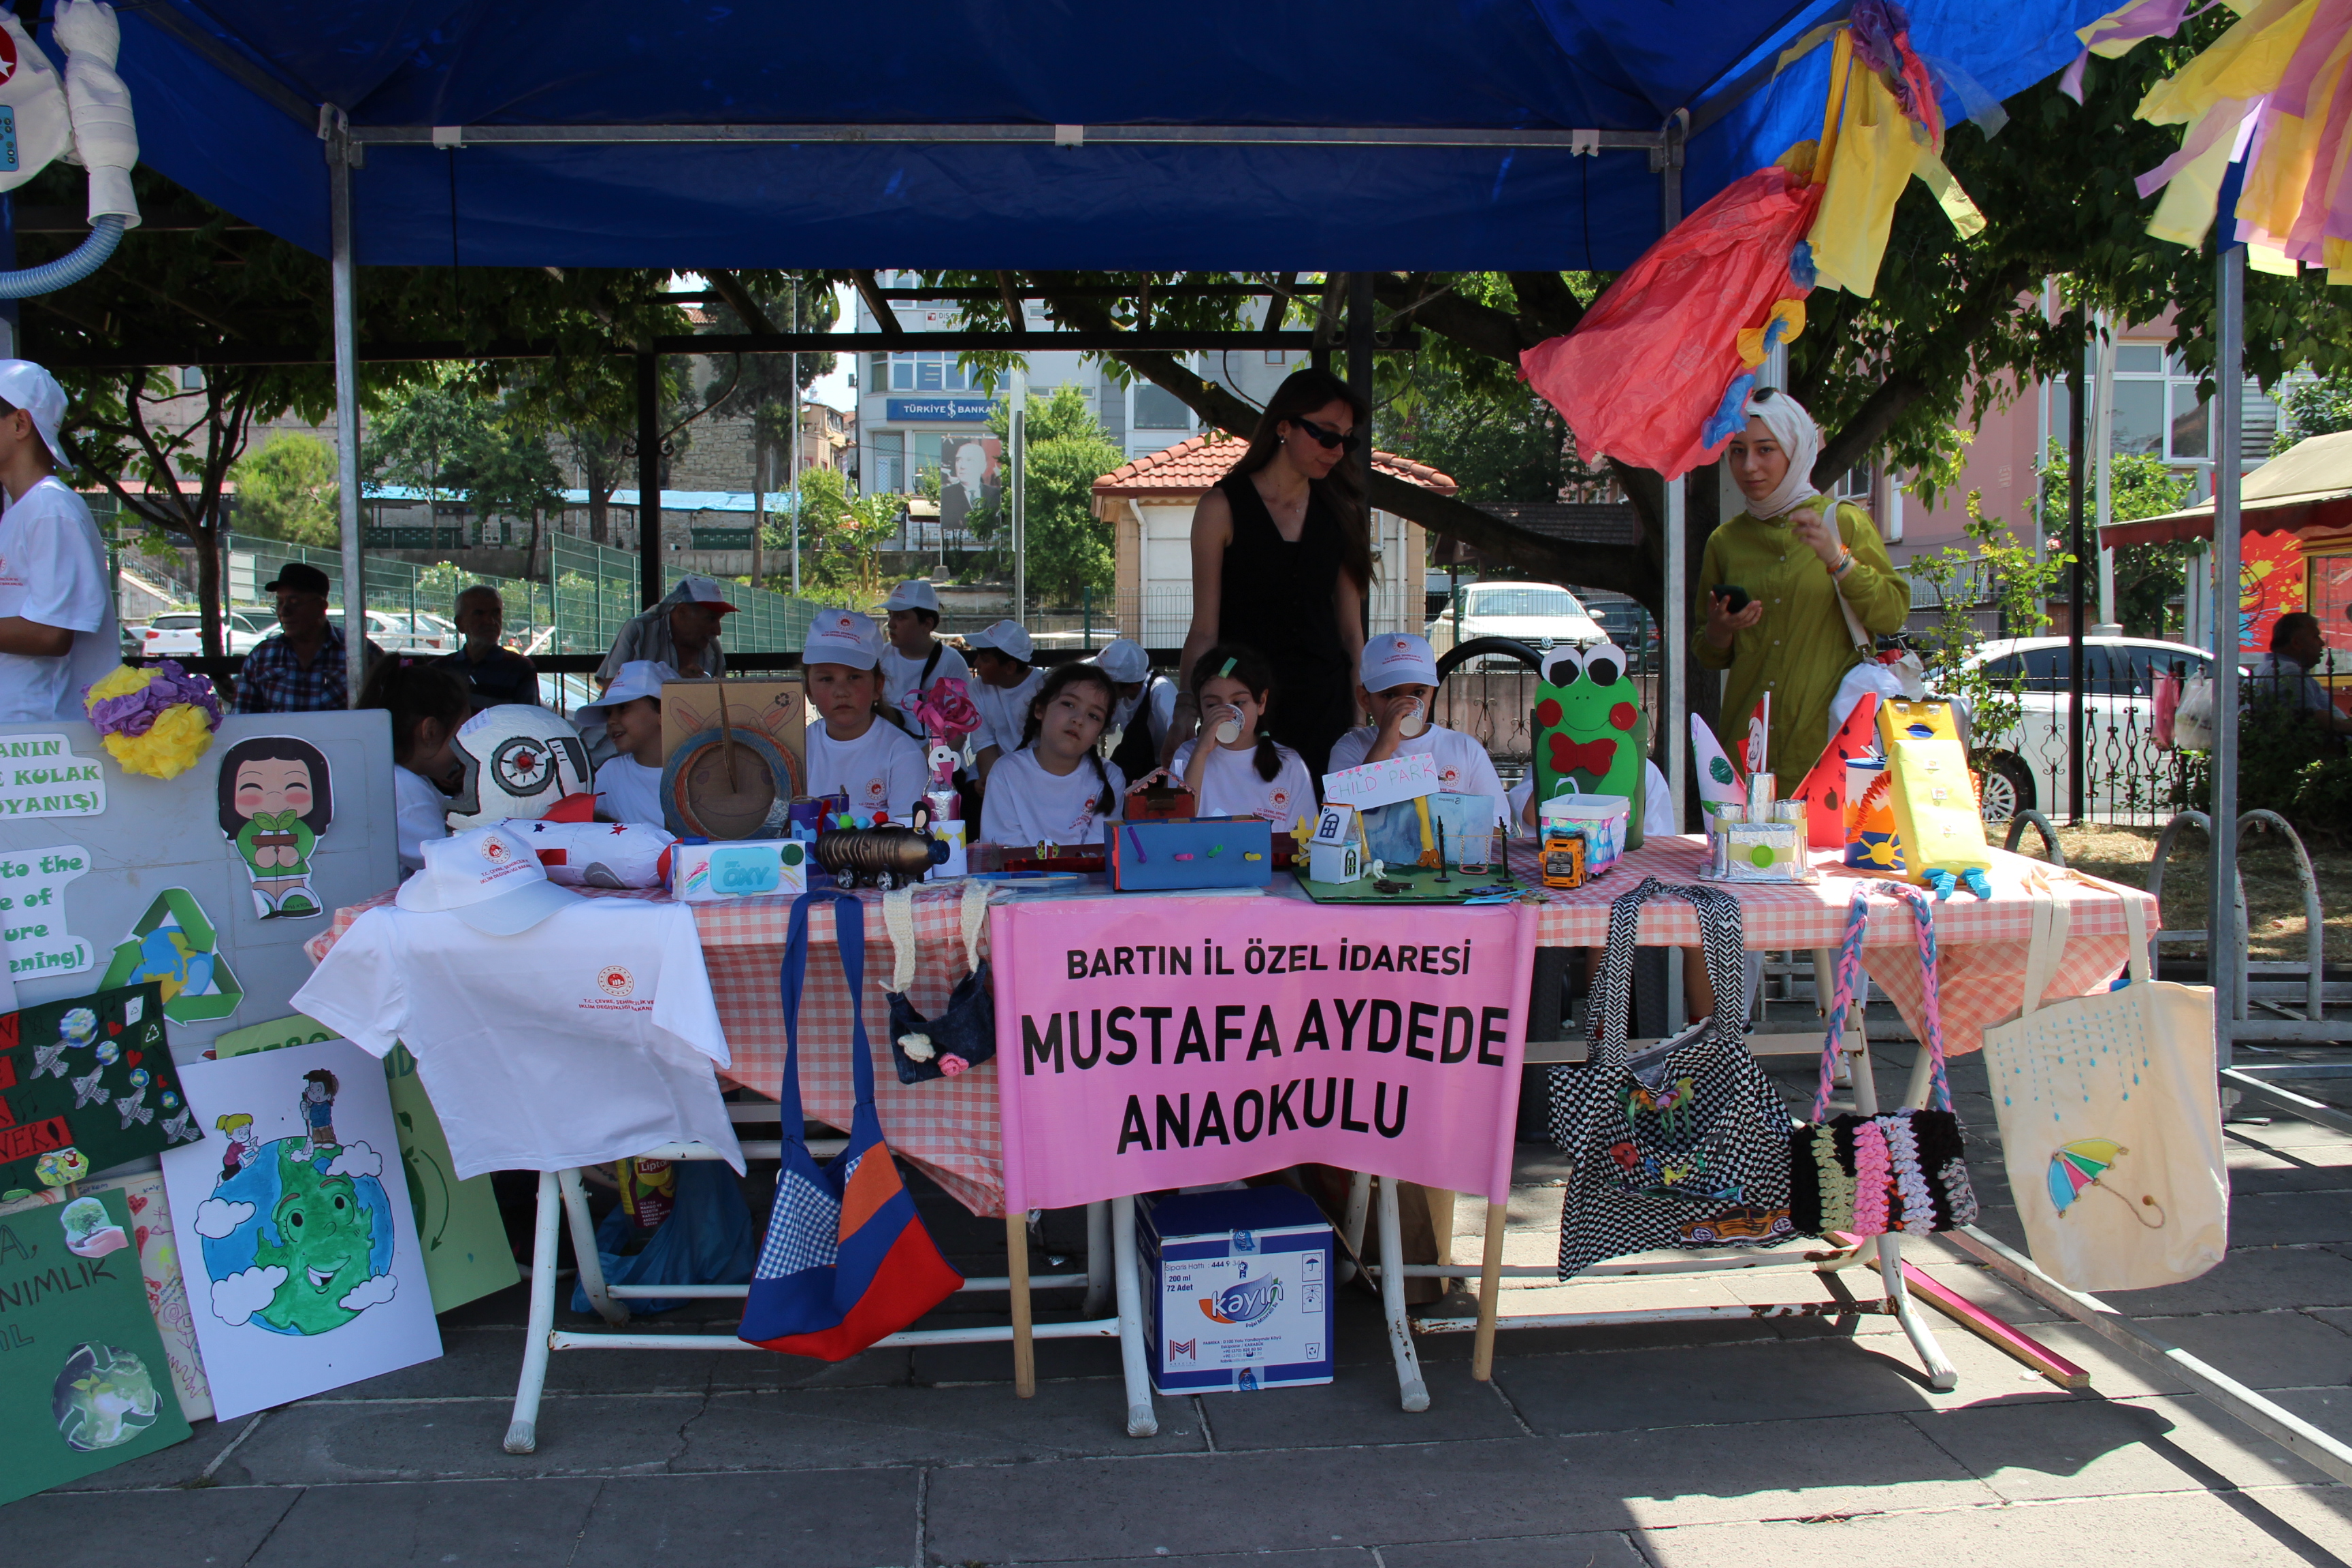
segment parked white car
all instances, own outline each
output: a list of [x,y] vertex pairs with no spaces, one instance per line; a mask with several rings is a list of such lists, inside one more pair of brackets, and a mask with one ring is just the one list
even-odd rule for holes
[[[445,642],[442,632],[428,624],[421,629],[406,613],[371,609],[365,612],[368,624],[368,636],[380,650],[389,653],[431,653],[454,651],[456,642]],[[343,626],[344,611],[339,606],[327,610],[328,620],[339,629]]]
[[[192,612],[170,612],[152,616],[141,634],[136,652],[144,657],[190,657],[202,655],[202,616]],[[275,616],[264,611],[231,611],[223,621],[227,653],[237,656],[248,653],[277,630]]]
[[[1474,584],[1462,590],[1458,640],[1464,643],[1484,637],[1508,637],[1538,649],[1562,643],[1587,644],[1606,640],[1607,634],[1571,591],[1560,585],[1505,581]],[[1433,649],[1441,654],[1457,645],[1456,617],[1451,605],[1429,623],[1426,635]]]
[[[2154,742],[2154,691],[2158,676],[2177,668],[2184,678],[2210,673],[2210,656],[2192,646],[2147,638],[2085,637],[2085,805],[2106,816],[2121,814],[2159,820],[2169,813],[2170,755]],[[2013,679],[2022,712],[2016,731],[1978,738],[1978,744],[1993,752],[1982,787],[1982,813],[1988,822],[2005,823],[2019,810],[2063,811],[2069,802],[2072,650],[2065,637],[1998,639],[1982,644],[1968,661],[2006,689]]]

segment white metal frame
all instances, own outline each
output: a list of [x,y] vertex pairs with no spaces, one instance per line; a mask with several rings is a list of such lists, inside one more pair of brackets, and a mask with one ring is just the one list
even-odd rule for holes
[[[1885,1293],[1879,1300],[1858,1300],[1837,1289],[1832,1300],[1499,1316],[1500,1284],[1505,1278],[1557,1280],[1557,1269],[1549,1265],[1505,1265],[1502,1260],[1507,1215],[1505,1205],[1489,1204],[1481,1262],[1475,1264],[1367,1266],[1381,1278],[1384,1312],[1405,1411],[1425,1411],[1430,1401],[1412,1341],[1412,1334],[1475,1331],[1473,1377],[1490,1380],[1496,1330],[1881,1313],[1895,1317],[1925,1366],[1931,1387],[1945,1392],[1957,1386],[1959,1375],[1906,1288],[1901,1235],[1889,1233],[1850,1247],[1808,1242],[1802,1249],[1719,1252],[1595,1265],[1566,1287],[1605,1279],[1716,1273],[1747,1269],[1801,1269],[1825,1277],[1865,1262],[1874,1262]],[[1475,1320],[1442,1316],[1409,1321],[1403,1302],[1403,1280],[1409,1278],[1479,1279],[1479,1311]],[[1858,1008],[1851,1012],[1842,1047],[1850,1071],[1854,1111],[1869,1116],[1881,1110],[1865,1028]],[[1820,1048],[1814,1028],[1797,1031],[1756,1031],[1748,1038],[1756,1054],[1815,1054]],[[1392,1180],[1381,1182],[1378,1217],[1382,1260],[1399,1257],[1399,1206]],[[1349,1252],[1360,1252],[1370,1176],[1355,1175],[1344,1225]],[[1914,1109],[1926,1103],[1932,1061],[1923,1049],[1915,1064],[1902,1104]],[[1814,950],[1817,995],[1827,996],[1826,977],[1833,972],[1834,952]],[[1530,1047],[1528,1065],[1544,1065],[1543,1047]]]
[[[1124,1197],[1089,1205],[1087,1272],[1030,1276],[1025,1215],[1007,1215],[1009,1275],[966,1279],[961,1293],[1006,1291],[1011,1297],[1011,1321],[1002,1325],[899,1331],[877,1342],[879,1346],[1008,1342],[1014,1348],[1016,1393],[1023,1398],[1034,1394],[1034,1339],[1117,1338],[1120,1342],[1129,1436],[1151,1436],[1158,1431],[1145,1354],[1133,1198]],[[577,1350],[759,1351],[762,1348],[729,1334],[557,1331],[552,1325],[557,1299],[558,1212],[569,1225],[581,1285],[599,1316],[616,1328],[630,1321],[630,1299],[741,1299],[749,1285],[609,1285],[603,1278],[593,1224],[577,1167],[540,1173],[525,1348],[512,1416],[503,1445],[508,1453],[534,1452],[538,1417],[551,1352]],[[1038,1325],[1031,1321],[1032,1289],[1086,1286],[1081,1321]],[[673,1142],[645,1150],[643,1156],[678,1161],[724,1159],[707,1144]],[[740,1123],[774,1122],[775,1108],[753,1103],[730,1105],[730,1121]],[[740,1144],[746,1160],[780,1159],[782,1140],[746,1140]],[[810,1140],[809,1150],[819,1157],[840,1153],[846,1140]],[[1099,1316],[1108,1296],[1116,1300],[1112,1316]]]

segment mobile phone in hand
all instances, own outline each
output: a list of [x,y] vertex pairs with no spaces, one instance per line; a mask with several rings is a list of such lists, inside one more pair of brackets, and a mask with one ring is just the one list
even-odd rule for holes
[[1711,590],[1712,594],[1725,600],[1726,614],[1736,615],[1746,609],[1750,601],[1749,595],[1743,587],[1730,584],[1718,584]]

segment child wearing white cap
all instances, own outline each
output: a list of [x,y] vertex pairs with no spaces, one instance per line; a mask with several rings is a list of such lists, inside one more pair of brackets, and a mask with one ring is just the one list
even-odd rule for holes
[[886,703],[910,733],[920,728],[912,716],[918,691],[928,689],[938,679],[950,678],[969,682],[971,672],[961,652],[937,640],[933,633],[940,619],[940,603],[931,583],[918,578],[898,584],[885,602],[888,644],[880,653]]
[[616,753],[599,766],[593,778],[598,809],[610,821],[666,827],[660,787],[663,772],[660,691],[667,681],[677,679],[677,671],[656,660],[633,660],[623,664],[618,677],[596,703],[579,707],[574,715],[584,726],[601,721]]
[[1111,756],[1130,777],[1140,777],[1167,764],[1167,744],[1179,689],[1174,681],[1152,672],[1146,650],[1134,639],[1120,637],[1109,642],[1093,658],[1117,685],[1119,698],[1109,724],[1120,735]]
[[1044,682],[1045,672],[1033,667],[1034,643],[1030,634],[1017,622],[1005,618],[966,638],[974,681],[969,690],[982,723],[971,739],[982,781],[1001,757],[1018,750],[1029,707]]
[[1360,705],[1375,721],[1346,731],[1333,745],[1328,763],[1332,773],[1400,755],[1432,755],[1437,763],[1441,792],[1483,795],[1501,801],[1507,794],[1488,755],[1472,739],[1426,721],[1438,682],[1434,658],[1427,640],[1412,634],[1384,634],[1369,638],[1360,656],[1357,695]]
[[81,692],[121,663],[116,610],[102,543],[87,503],[55,476],[62,453],[58,429],[66,411],[66,395],[49,372],[29,361],[0,359],[0,486],[8,500],[0,521],[0,722],[34,722],[82,716]]
[[809,700],[822,721],[806,734],[808,787],[812,795],[846,795],[850,810],[862,816],[883,812],[893,821],[907,822],[927,787],[929,771],[923,746],[893,723],[882,721],[881,639],[872,618],[852,611],[821,610],[803,641],[803,662]]

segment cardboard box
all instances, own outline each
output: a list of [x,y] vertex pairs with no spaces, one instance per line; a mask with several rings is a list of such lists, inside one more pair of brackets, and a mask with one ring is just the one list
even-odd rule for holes
[[1622,855],[1631,816],[1631,803],[1622,796],[1570,794],[1543,801],[1538,807],[1538,828],[1557,823],[1573,825],[1583,830],[1587,847],[1586,875],[1597,878],[1611,868]]
[[1139,1240],[1150,1305],[1150,1361],[1155,1389],[1162,1395],[1328,1384],[1333,1380],[1333,1240],[1329,1225],[1311,1200],[1286,1185],[1175,1195],[1143,1205]]
[[1114,822],[1104,825],[1108,869],[1117,890],[1181,890],[1209,888],[1269,886],[1275,863],[1270,823],[1257,817],[1198,817],[1145,822]]
[[751,731],[767,740],[788,757],[795,775],[785,795],[806,794],[805,687],[801,678],[760,677],[675,680],[665,685],[662,696],[662,754],[666,763],[682,744],[695,735],[719,728],[719,687],[724,684],[727,716],[738,732]]
[[677,900],[698,902],[776,895],[795,896],[806,890],[811,864],[810,847],[795,839],[770,839],[727,842],[678,843],[672,851],[670,891]]

